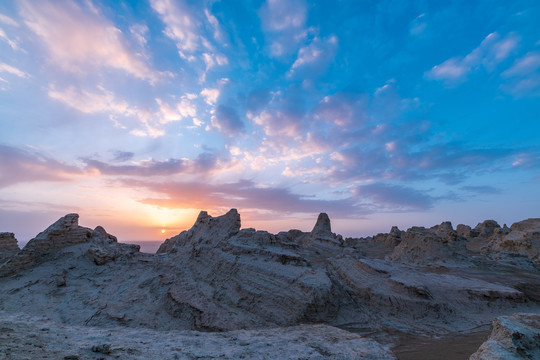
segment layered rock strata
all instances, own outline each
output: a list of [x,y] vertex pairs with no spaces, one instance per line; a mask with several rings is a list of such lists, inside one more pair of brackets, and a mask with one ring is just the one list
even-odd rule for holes
[[518,313],[510,316],[502,316],[495,319],[492,324],[492,331],[489,337],[470,358],[470,360],[496,360],[519,359],[540,359],[540,313]]

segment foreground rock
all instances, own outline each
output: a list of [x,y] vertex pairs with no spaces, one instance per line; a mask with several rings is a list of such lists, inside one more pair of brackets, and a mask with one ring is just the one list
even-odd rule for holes
[[0,353],[10,359],[97,359],[101,358],[122,359],[247,359],[340,359],[389,360],[396,359],[392,353],[376,342],[334,327],[323,325],[302,325],[294,327],[262,330],[224,332],[220,333],[204,333],[189,331],[173,331],[167,332],[144,329],[69,326],[41,318],[18,314],[7,314],[0,311]]
[[488,340],[481,345],[477,352],[470,357],[470,360],[495,360],[518,359],[540,359],[540,314],[535,314],[519,313],[509,316],[504,316],[494,319],[492,326],[492,332]]

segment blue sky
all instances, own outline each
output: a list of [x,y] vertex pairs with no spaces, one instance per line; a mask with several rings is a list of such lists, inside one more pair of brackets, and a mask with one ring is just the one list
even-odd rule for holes
[[318,212],[328,212],[338,233],[359,236],[388,230],[392,226],[433,225],[444,220],[473,225],[489,217],[505,224],[538,215],[540,192],[540,29],[540,4],[536,1],[246,1],[209,1],[163,0],[103,2],[95,1],[25,1],[0,2],[0,231],[12,231],[24,242],[66,212],[79,212],[83,226],[103,225],[122,240],[159,240],[190,226],[200,209],[216,215],[234,206],[243,214],[243,225],[274,231],[296,228],[310,230]]

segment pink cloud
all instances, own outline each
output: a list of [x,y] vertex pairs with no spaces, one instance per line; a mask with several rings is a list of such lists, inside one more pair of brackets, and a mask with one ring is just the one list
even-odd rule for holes
[[83,73],[91,69],[105,67],[122,70],[135,77],[154,83],[160,78],[161,74],[150,67],[142,57],[132,51],[122,32],[107,19],[89,2],[85,9],[70,0],[56,1],[42,0],[44,1],[22,1],[21,6],[21,15],[26,25],[43,41],[49,52],[51,62],[65,70],[72,72]]
[[177,47],[183,57],[187,58],[187,54],[192,53],[198,49],[199,45],[200,37],[198,33],[198,29],[199,23],[197,19],[193,17],[185,3],[182,1],[160,0],[151,0],[151,6],[159,15],[161,19],[165,24],[166,28],[164,32],[168,37],[176,41]]
[[17,148],[5,145],[0,145],[0,188],[24,182],[41,182],[46,181],[58,182],[71,181],[75,176],[82,175],[82,170],[77,167],[65,164],[57,161],[36,151],[25,149]]

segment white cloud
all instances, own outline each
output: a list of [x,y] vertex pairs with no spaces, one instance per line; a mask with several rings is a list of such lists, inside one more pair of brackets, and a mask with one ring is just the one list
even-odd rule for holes
[[21,78],[28,78],[31,76],[30,75],[23,71],[17,68],[10,65],[4,63],[0,63],[0,73],[4,72],[17,76]]
[[133,135],[142,136],[158,137],[164,135],[164,131],[154,125],[157,115],[130,105],[125,100],[119,99],[112,92],[107,90],[102,87],[98,87],[98,92],[93,92],[75,88],[71,86],[63,90],[58,90],[51,86],[48,90],[48,94],[51,98],[61,102],[68,106],[86,114],[107,113],[116,126],[120,128],[127,129],[118,118],[132,118],[142,125],[142,128],[135,128],[130,131]]
[[488,71],[493,71],[498,64],[508,58],[517,46],[520,40],[518,36],[512,33],[501,39],[499,33],[491,33],[482,41],[480,45],[464,57],[453,57],[434,67],[425,74],[427,78],[435,80],[441,80],[450,83],[458,83],[466,80],[467,75],[472,72],[481,65]]
[[293,76],[301,67],[308,67],[307,75],[313,76],[318,74],[321,70],[327,66],[330,61],[334,58],[338,42],[337,36],[332,36],[325,39],[314,38],[310,44],[304,47],[300,48],[297,58],[288,73],[288,76]]
[[268,38],[270,46],[270,53],[274,56],[279,56],[296,51],[300,42],[305,39],[307,32],[305,25],[307,17],[307,9],[305,1],[301,0],[267,0],[260,10],[259,14],[261,19],[262,27]]
[[164,32],[166,36],[176,41],[176,45],[182,57],[190,58],[184,53],[191,53],[198,49],[199,36],[197,32],[197,21],[189,12],[183,1],[159,0],[151,0],[151,6],[159,15],[161,19],[165,24],[166,28]]
[[197,114],[197,110],[195,105],[192,100],[193,100],[192,94],[188,94],[183,96],[182,96],[179,102],[172,106],[162,100],[158,98],[155,99],[160,108],[161,118],[160,122],[163,124],[173,121],[178,121],[188,117],[194,118]]
[[83,73],[89,68],[106,67],[122,70],[137,78],[150,81],[152,83],[159,79],[160,74],[149,66],[141,57],[131,50],[122,32],[95,9],[90,2],[86,2],[87,8],[83,9],[77,4],[71,1],[60,2],[44,0],[40,1],[22,1],[21,15],[24,19],[25,24],[44,41],[48,49],[53,63],[67,71]]
[[507,81],[506,83],[501,85],[501,89],[518,97],[527,96],[540,96],[540,52],[529,52],[524,56],[516,60],[510,68],[502,73],[502,75]]
[[305,24],[307,15],[306,16],[307,11],[305,2],[300,0],[267,0],[262,10],[263,16],[262,15],[263,27],[272,31],[286,31],[292,29],[302,28]]
[[204,98],[206,103],[209,105],[215,105],[219,97],[220,93],[219,89],[215,88],[206,88],[201,91],[200,95]]
[[0,23],[4,23],[4,24],[17,27],[18,26],[19,26],[17,22],[11,18],[5,15],[0,13]]
[[506,77],[517,76],[525,76],[533,73],[537,71],[540,67],[540,52],[529,52],[524,56],[516,60],[516,62],[509,69],[505,71],[502,75]]
[[81,90],[71,86],[63,90],[58,90],[51,86],[48,90],[48,94],[51,98],[59,101],[81,112],[88,114],[103,112],[111,112],[117,114],[127,114],[131,112],[126,101],[116,99],[115,95],[102,87],[97,87],[101,92],[90,92],[85,90]]
[[207,21],[210,23],[214,30],[214,32],[213,36],[216,41],[222,41],[223,39],[223,34],[220,27],[219,23],[216,17],[213,14],[212,15],[208,9],[204,10]]
[[131,25],[130,30],[131,34],[133,35],[137,42],[141,47],[145,47],[147,43],[146,35],[148,34],[149,29],[146,25],[142,24],[136,24],[132,26]]
[[426,15],[423,13],[418,16],[411,22],[410,27],[409,33],[412,35],[417,36],[423,34],[427,26],[426,19]]
[[1,39],[8,43],[10,47],[14,50],[19,50],[20,48],[18,44],[15,40],[10,39],[6,34],[3,29],[0,28],[0,39]]
[[228,58],[223,55],[217,54],[203,53],[202,55],[204,63],[205,63],[207,71],[216,65],[222,66],[228,64]]

